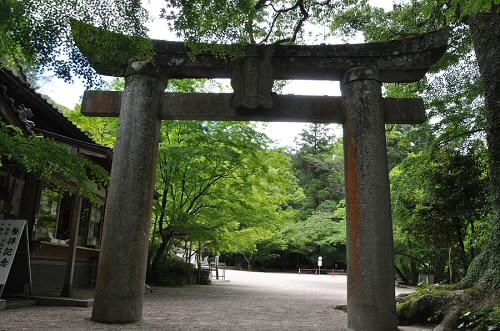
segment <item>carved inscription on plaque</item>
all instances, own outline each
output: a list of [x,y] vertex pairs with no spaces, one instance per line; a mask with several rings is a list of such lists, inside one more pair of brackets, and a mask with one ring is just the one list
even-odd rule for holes
[[272,99],[271,92],[273,85],[273,69],[271,64],[271,60],[273,49],[270,47],[259,51],[260,54],[251,54],[237,61],[234,65],[231,80],[231,84],[233,88],[234,92],[231,102],[232,109],[247,109],[251,110],[260,109],[272,109]]

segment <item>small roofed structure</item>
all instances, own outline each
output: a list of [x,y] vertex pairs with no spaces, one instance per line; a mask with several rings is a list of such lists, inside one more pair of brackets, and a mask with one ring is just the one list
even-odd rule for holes
[[[0,220],[5,219],[22,219],[27,221],[30,246],[32,285],[33,294],[44,294],[59,295],[66,284],[66,294],[71,294],[73,287],[94,287],[95,283],[103,222],[104,207],[107,190],[102,188],[98,193],[99,205],[68,192],[61,193],[55,190],[53,183],[42,180],[15,162],[3,160],[0,170]],[[111,168],[112,150],[98,144],[70,121],[55,107],[23,80],[8,69],[0,67],[0,119],[7,124],[20,128],[25,135],[34,134],[43,136],[70,147],[72,152],[85,156],[109,172]],[[25,292],[23,277],[18,276],[24,271],[17,268],[14,262],[3,294]],[[76,219],[80,225],[77,233],[72,233]],[[72,241],[76,243],[74,256],[70,251]],[[78,205],[82,206],[77,210]]]

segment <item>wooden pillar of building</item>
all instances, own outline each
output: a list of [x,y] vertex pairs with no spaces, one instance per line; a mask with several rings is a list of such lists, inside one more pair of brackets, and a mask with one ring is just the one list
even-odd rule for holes
[[368,68],[353,68],[346,72],[341,86],[346,114],[344,128],[345,178],[347,210],[347,259],[348,265],[347,298],[348,330],[392,331],[397,329],[393,264],[393,242],[391,208],[385,135],[384,114],[382,106],[381,83],[376,69]]
[[73,199],[71,214],[71,226],[70,241],[67,260],[65,278],[61,296],[66,297],[72,297],[74,289],[74,273],[76,261],[76,253],[78,241],[78,236],[80,219],[82,203],[82,199],[80,195],[76,194]]
[[159,110],[160,106],[160,96],[165,86],[155,67],[149,63],[135,62],[129,66],[129,72],[126,76],[126,84],[121,103],[119,133],[114,153],[110,187],[105,214],[102,244],[99,262],[95,297],[92,314],[92,320],[105,323],[127,323],[142,320],[144,290],[151,216],[160,130]]

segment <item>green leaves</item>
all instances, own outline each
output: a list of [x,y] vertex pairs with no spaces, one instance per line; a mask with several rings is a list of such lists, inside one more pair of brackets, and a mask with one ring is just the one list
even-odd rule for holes
[[289,246],[289,250],[302,253],[313,261],[320,252],[326,261],[341,260],[345,261],[346,221],[343,185],[344,181],[343,168],[343,148],[341,140],[335,138],[329,126],[318,124],[312,124],[301,132],[297,141],[299,145],[292,155],[293,163],[300,185],[304,192],[305,199],[297,200],[294,205],[297,210],[297,218],[284,229],[284,237]]
[[[256,43],[265,44],[288,44],[304,41],[306,22],[311,21],[319,25],[326,25],[338,14],[346,11],[350,11],[366,4],[367,0],[346,0],[324,1],[298,0],[275,0],[271,1],[251,0],[232,0],[228,1],[214,0],[166,0],[166,6],[162,11],[162,17],[168,21],[169,27],[177,32],[179,36],[190,42],[194,42],[193,49],[195,53],[208,49],[218,54],[229,53],[234,56],[235,49],[226,49],[209,44],[213,43],[240,44]],[[322,34],[314,31],[316,35]],[[200,43],[206,43],[203,47]]]
[[[72,39],[70,22],[76,20],[96,26],[110,31],[143,37],[147,34],[143,24],[147,18],[147,13],[141,6],[140,1],[134,0],[66,0],[56,1],[34,0],[1,0],[0,5],[0,12],[4,19],[0,19],[0,57],[5,65],[13,67],[26,67],[51,70],[65,80],[70,81],[74,75],[84,78],[88,86],[96,86],[100,84],[100,79],[90,67],[86,58],[82,55]],[[105,37],[98,40],[101,46],[111,46],[108,52],[100,52],[111,59],[120,59],[125,49],[117,50],[116,38],[109,38]],[[129,43],[127,49],[141,50],[145,49],[139,38],[137,45]]]
[[317,208],[324,200],[333,200],[338,201],[343,198],[343,153],[342,142],[334,137],[329,127],[322,124],[312,124],[300,133],[299,147],[293,156],[294,166],[301,184],[308,200],[307,208]]
[[79,128],[90,136],[93,140],[102,145],[110,148],[114,147],[118,132],[119,124],[118,118],[92,117],[83,116],[80,111],[82,105],[77,105],[74,110],[68,110],[64,111],[64,115]]
[[71,27],[71,31],[74,41],[78,46],[79,50],[85,54],[92,63],[93,67],[98,70],[111,74],[119,72],[125,72],[130,62],[137,61],[149,62],[155,54],[151,40],[143,37],[129,36],[111,32],[107,30],[96,28],[89,24],[72,19],[70,21]]
[[464,151],[445,148],[428,151],[424,150],[415,155],[411,155],[391,171],[391,185],[395,231],[395,244],[399,255],[398,262],[404,264],[402,257],[410,257],[418,262],[421,270],[434,273],[438,277],[446,277],[442,262],[449,254],[448,250],[451,246],[456,271],[466,270],[470,256],[477,247],[478,229],[484,221],[486,204],[484,164],[481,159],[482,149],[480,145],[473,149]]
[[2,120],[0,123],[0,155],[10,161],[12,161],[24,166],[27,171],[36,175],[40,178],[51,182],[61,189],[81,194],[95,202],[100,203],[101,200],[97,198],[97,190],[107,185],[109,179],[106,171],[86,158],[80,155],[72,153],[68,146],[56,142],[50,139],[39,136],[26,136],[17,128],[7,125]]
[[296,196],[297,186],[295,177],[291,171],[290,160],[281,150],[267,150],[268,137],[256,132],[249,123],[235,122],[165,121],[162,126],[162,141],[160,148],[157,189],[162,196],[154,205],[156,226],[162,234],[162,229],[187,232],[187,240],[203,242],[209,247],[219,252],[253,252],[261,240],[274,240],[288,217],[293,217],[287,202]]

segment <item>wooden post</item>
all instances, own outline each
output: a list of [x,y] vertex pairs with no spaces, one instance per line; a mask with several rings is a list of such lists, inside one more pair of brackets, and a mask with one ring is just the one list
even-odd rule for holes
[[72,297],[74,289],[73,283],[74,277],[74,272],[76,260],[76,254],[78,238],[79,227],[81,210],[82,204],[82,200],[81,196],[77,194],[74,197],[72,205],[71,218],[71,228],[70,241],[67,260],[65,278],[61,296],[66,297]]
[[450,246],[448,254],[449,256],[448,255],[449,261],[449,274],[450,284],[452,284],[453,280],[452,263],[452,250],[451,246]]
[[218,267],[219,263],[219,255],[216,255],[215,258],[215,262],[216,276],[216,280],[219,280],[219,271]]
[[198,276],[198,283],[202,282],[201,281],[201,246],[202,248],[201,243],[202,242],[198,242],[197,257]]

